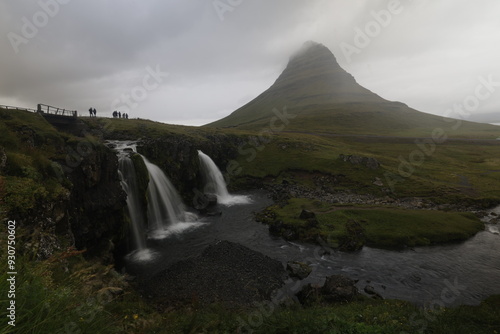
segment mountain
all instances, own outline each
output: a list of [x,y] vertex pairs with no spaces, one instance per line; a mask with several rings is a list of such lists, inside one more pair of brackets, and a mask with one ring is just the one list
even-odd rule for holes
[[305,43],[299,51],[291,56],[287,66],[272,86],[253,100],[222,119],[206,125],[208,127],[236,128],[247,130],[259,130],[270,126],[271,121],[278,115],[289,115],[285,122],[286,131],[308,131],[331,132],[343,134],[395,135],[400,136],[429,135],[433,128],[454,126],[456,135],[465,135],[498,136],[498,129],[470,122],[461,122],[458,127],[456,121],[417,111],[400,102],[393,102],[386,100],[358,84],[352,75],[341,68],[332,52],[322,44],[310,41]]

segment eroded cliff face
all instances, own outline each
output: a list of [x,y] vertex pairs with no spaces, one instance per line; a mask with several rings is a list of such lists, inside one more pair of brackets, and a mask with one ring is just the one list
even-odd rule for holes
[[198,154],[198,150],[202,151],[213,159],[217,166],[222,170],[223,174],[227,174],[232,161],[238,157],[238,147],[245,142],[245,138],[240,136],[220,134],[200,136],[196,137],[176,134],[167,134],[155,139],[145,139],[141,141],[138,146],[138,152],[144,155],[152,162],[156,164],[164,171],[183,198],[187,205],[193,206],[193,200],[197,194],[203,193],[204,182],[201,175]]
[[[56,252],[65,250],[70,247],[75,247],[79,250],[86,250],[86,256],[98,256],[108,263],[114,262],[114,255],[121,256],[126,250],[128,228],[124,217],[125,195],[120,184],[117,157],[113,152],[97,142],[91,144],[83,139],[63,141],[47,149],[47,142],[32,135],[28,151],[22,146],[16,149],[0,148],[0,191],[1,219],[15,220],[18,231],[19,251],[30,258],[41,260],[47,259]],[[69,159],[69,152],[78,152],[77,146],[85,142],[88,149],[85,153]]]
[[118,171],[118,160],[114,152],[102,146],[96,146],[94,150],[83,158],[80,164],[67,175],[72,184],[68,210],[68,221],[74,238],[75,246],[79,249],[87,249],[88,255],[99,255],[110,256],[111,252],[121,253],[126,249],[127,229],[124,214],[126,196],[121,187]]

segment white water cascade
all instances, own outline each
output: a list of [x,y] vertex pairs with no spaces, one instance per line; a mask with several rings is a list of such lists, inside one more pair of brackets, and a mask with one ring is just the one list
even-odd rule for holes
[[232,195],[228,192],[226,183],[223,176],[221,172],[217,166],[211,158],[200,150],[198,150],[198,154],[202,170],[205,180],[205,184],[204,193],[208,193],[216,195],[218,203],[229,206],[236,204],[247,204],[251,202],[250,198],[246,196],[240,195]]
[[148,208],[149,238],[163,238],[200,226],[202,223],[196,221],[198,217],[193,213],[187,212],[184,204],[175,188],[161,169],[141,155],[148,171],[150,180],[147,191],[148,203]]
[[130,255],[131,258],[138,260],[148,260],[152,259],[154,254],[146,248],[145,216],[141,207],[141,201],[139,197],[139,190],[137,182],[137,176],[134,164],[130,157],[130,153],[135,152],[135,143],[123,142],[116,143],[115,149],[118,153],[119,173],[121,177],[121,185],[127,196],[126,200],[130,221],[134,250]]
[[138,154],[135,142],[112,142],[114,149],[118,152],[119,162],[119,172],[121,176],[121,185],[127,195],[127,206],[130,218],[135,250],[131,255],[135,260],[149,260],[154,256],[147,248],[147,237],[153,239],[161,239],[172,236],[178,235],[183,232],[193,229],[203,224],[196,221],[198,217],[193,213],[188,212],[175,188],[160,168],[147,160],[144,156],[140,155],[144,162],[149,175],[149,181],[147,191],[147,208],[143,208],[140,197],[135,167],[130,155],[132,153]]
[[139,191],[138,190],[135,167],[131,159],[125,154],[121,154],[119,158],[119,171],[121,178],[121,185],[127,196],[126,202],[131,223],[132,232],[134,239],[134,247],[139,251],[146,249],[146,238],[144,228],[144,217],[141,211],[140,200],[138,196]]

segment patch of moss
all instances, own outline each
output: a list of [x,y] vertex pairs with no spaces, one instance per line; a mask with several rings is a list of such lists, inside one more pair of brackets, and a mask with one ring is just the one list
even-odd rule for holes
[[[271,225],[271,229],[281,234],[292,230],[298,238],[307,241],[316,241],[319,236],[332,247],[353,250],[364,244],[375,247],[384,248],[396,248],[422,246],[466,240],[484,228],[483,224],[477,217],[470,213],[448,212],[433,210],[405,210],[397,208],[360,206],[346,207],[339,207],[307,199],[292,198],[285,207],[273,206],[267,209],[263,221]],[[310,221],[298,218],[303,209],[313,211],[316,215],[317,225],[311,226]]]

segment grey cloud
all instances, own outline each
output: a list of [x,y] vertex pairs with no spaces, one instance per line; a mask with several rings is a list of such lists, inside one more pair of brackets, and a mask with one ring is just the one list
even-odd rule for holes
[[[26,44],[19,45],[19,53],[15,53],[7,37],[8,32],[20,32],[23,17],[31,18],[40,8],[39,4],[57,0],[26,2],[8,0],[0,3],[0,46],[2,50],[0,61],[0,104],[10,102],[29,107],[41,102],[85,111],[91,105],[102,111],[102,116],[111,112],[113,101],[140,85],[148,67],[158,67],[170,75],[134,109],[132,115],[167,122],[211,121],[223,117],[269,87],[284,68],[290,55],[307,40],[322,42],[334,52],[340,64],[370,89],[387,98],[401,100],[415,107],[438,113],[445,106],[462,97],[476,76],[496,72],[496,61],[500,52],[499,24],[495,16],[500,6],[495,0],[484,0],[481,6],[465,1],[400,1],[405,10],[348,63],[338,46],[343,42],[352,43],[354,29],[373,19],[371,12],[386,9],[389,1],[293,0],[243,0],[220,18],[212,0],[184,0],[72,1],[59,7],[59,12]],[[489,112],[500,105],[500,98],[497,94],[483,105]]]

